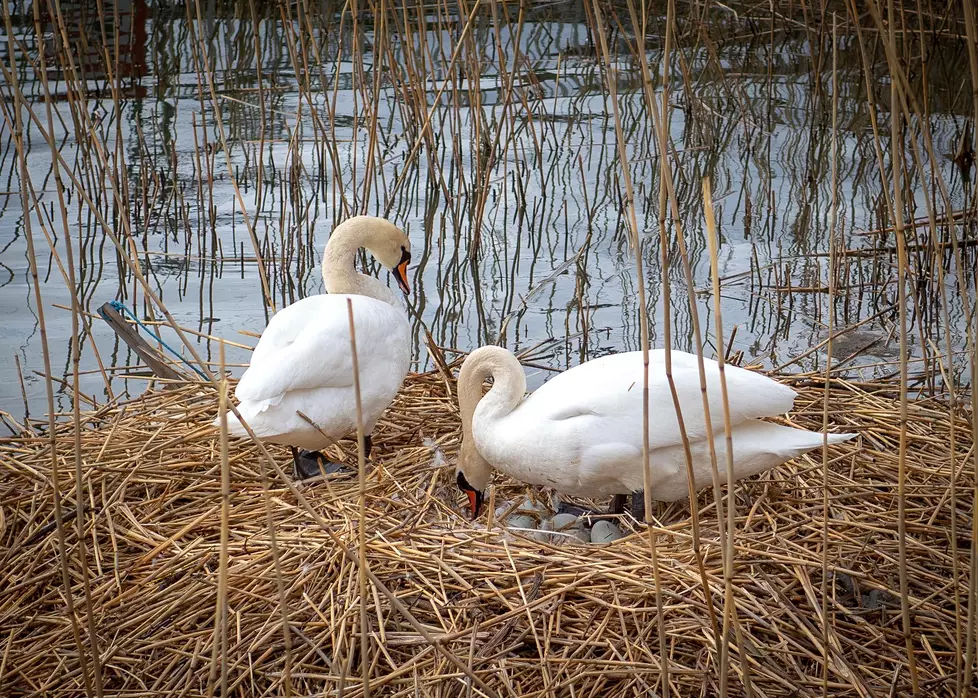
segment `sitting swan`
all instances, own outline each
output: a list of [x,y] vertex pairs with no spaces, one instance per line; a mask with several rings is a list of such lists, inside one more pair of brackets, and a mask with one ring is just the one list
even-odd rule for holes
[[[614,513],[621,513],[625,495],[643,491],[643,364],[641,352],[630,352],[593,359],[556,376],[525,399],[526,381],[522,367],[510,351],[494,345],[474,350],[463,363],[457,382],[463,434],[456,483],[469,497],[473,519],[478,515],[493,467],[522,482],[552,488],[564,494],[593,498],[615,495]],[[822,445],[824,435],[757,420],[789,411],[798,393],[768,377],[733,366],[725,366],[732,436],[734,473],[737,480],[757,474]],[[726,483],[726,444],[718,363],[704,358],[710,409],[710,425],[705,422],[696,355],[672,351],[672,368],[692,457],[696,489],[712,483],[708,436],[713,432],[721,483]],[[651,498],[658,501],[675,501],[689,496],[686,459],[665,367],[663,349],[649,352],[649,451]],[[838,443],[853,438],[856,434],[829,434],[828,443]],[[494,384],[484,398],[482,385],[491,376]]]
[[[325,249],[321,270],[327,294],[307,297],[282,309],[272,317],[253,352],[251,363],[235,389],[239,412],[260,440],[292,446],[297,478],[319,474],[319,449],[356,431],[357,419],[347,300],[352,299],[359,370],[362,412],[367,456],[371,447],[370,435],[376,423],[393,400],[408,371],[411,357],[411,334],[408,318],[397,297],[381,281],[354,270],[354,255],[363,247],[392,272],[403,294],[408,294],[407,267],[411,259],[409,238],[387,220],[366,216],[350,218],[334,230]],[[233,414],[228,415],[230,435],[247,436],[243,427]],[[301,412],[320,428],[312,426],[296,412]],[[295,447],[310,450],[299,454]]]

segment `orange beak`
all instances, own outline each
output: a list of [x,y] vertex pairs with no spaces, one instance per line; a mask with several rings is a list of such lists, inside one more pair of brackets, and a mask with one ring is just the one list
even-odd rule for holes
[[473,521],[478,517],[481,506],[480,498],[475,490],[467,490],[466,493],[469,499],[472,516]]
[[410,289],[407,278],[407,270],[409,259],[404,259],[395,267],[394,274],[396,280],[399,287],[406,296],[410,293]]

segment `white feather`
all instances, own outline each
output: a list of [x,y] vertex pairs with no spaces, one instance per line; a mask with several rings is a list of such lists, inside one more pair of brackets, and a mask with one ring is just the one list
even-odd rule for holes
[[[254,351],[251,363],[238,384],[235,394],[239,401],[238,409],[257,435],[264,440],[316,451],[330,442],[296,413],[301,411],[332,439],[342,438],[356,430],[356,410],[350,337],[346,299],[353,299],[354,324],[357,343],[362,407],[366,434],[370,432],[396,394],[408,371],[410,359],[410,327],[404,311],[378,300],[364,296],[318,295],[298,301],[273,316]],[[244,437],[246,433],[234,415],[229,414],[229,433]]]
[[[624,353],[592,360],[556,376],[524,400],[518,396],[492,395],[510,385],[521,391],[526,384],[518,378],[502,380],[496,372],[523,371],[514,360],[506,360],[495,346],[486,358],[493,363],[496,385],[476,406],[471,424],[475,447],[488,464],[523,482],[552,488],[574,496],[600,497],[643,490],[643,366],[641,352]],[[824,435],[759,421],[791,410],[796,391],[763,375],[728,365],[725,370],[732,435],[735,480],[754,475],[822,445]],[[703,407],[697,357],[673,350],[673,379],[691,452],[697,490],[712,483],[708,438],[713,435],[721,482],[726,482],[726,448],[719,366],[715,361],[704,360],[710,418],[708,423]],[[667,501],[688,497],[686,456],[662,349],[649,352],[649,440],[652,499]],[[856,434],[831,434],[829,444],[852,439]]]
[[[363,217],[348,220],[334,231],[324,257],[324,279],[329,286],[357,289],[355,293],[337,292],[307,297],[279,311],[270,320],[235,391],[239,412],[258,437],[264,440],[316,451],[356,431],[357,421],[348,303],[352,301],[359,373],[360,394],[365,433],[369,435],[399,389],[407,373],[411,356],[411,330],[407,315],[388,288],[375,279],[354,272],[352,256],[367,238],[410,246],[405,236],[384,220]],[[232,412],[228,416],[230,435],[246,436],[247,432]],[[399,256],[404,247],[395,248],[392,253]],[[299,415],[299,411],[317,426],[313,426]]]

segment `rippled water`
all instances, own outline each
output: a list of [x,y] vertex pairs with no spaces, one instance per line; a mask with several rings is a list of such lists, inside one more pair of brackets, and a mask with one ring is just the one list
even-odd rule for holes
[[[415,252],[411,275],[418,321],[417,370],[429,367],[421,321],[440,346],[464,351],[497,340],[521,351],[539,345],[537,363],[564,368],[596,355],[639,348],[635,264],[627,236],[625,193],[612,105],[582,5],[558,3],[522,16],[477,15],[452,72],[447,69],[465,22],[441,9],[393,13],[383,28],[361,19],[357,43],[350,18],[325,12],[310,20],[218,12],[188,23],[185,8],[148,7],[123,26],[123,77],[116,107],[106,79],[88,79],[89,102],[71,112],[64,72],[48,65],[54,139],[78,181],[68,183],[68,230],[61,224],[50,151],[36,123],[27,129],[28,179],[42,206],[32,219],[52,366],[55,377],[70,378],[71,295],[42,229],[54,230],[57,258],[66,263],[66,235],[72,238],[80,298],[88,311],[117,298],[146,318],[146,299],[81,194],[94,201],[181,326],[252,346],[269,314],[242,205],[254,230],[276,308],[323,289],[318,264],[331,227],[351,211],[386,215],[410,234]],[[702,41],[688,32],[672,55],[669,128],[677,190],[708,356],[714,352],[713,318],[700,177],[711,176],[720,232],[721,305],[727,343],[750,361],[777,366],[825,338],[827,261],[831,201],[837,196],[837,248],[853,251],[894,244],[892,236],[864,233],[888,225],[868,105],[876,104],[883,149],[889,150],[888,72],[874,34],[863,36],[873,70],[870,98],[855,32],[841,26],[838,47],[838,175],[832,187],[831,36],[779,21],[761,26],[720,12],[705,22]],[[8,78],[4,78],[5,121],[0,129],[0,408],[22,419],[21,375],[32,417],[46,411],[40,333],[30,274]],[[672,225],[669,274],[663,274],[659,241],[659,162],[656,139],[628,29],[610,34],[621,117],[642,240],[653,344],[661,346],[665,312],[672,318],[672,346],[691,351],[693,339],[687,296]],[[883,364],[896,358],[894,254],[869,254],[840,261],[839,325],[872,318],[833,352],[838,360],[867,347],[854,363]],[[966,86],[967,58],[959,40],[930,45],[925,95],[940,175],[947,181],[955,210],[968,206],[970,186],[946,154],[956,150],[971,107]],[[146,380],[115,377],[108,392],[100,371],[138,362],[96,316],[83,340],[81,391],[97,402],[141,390]],[[37,63],[40,46],[31,23],[16,25],[18,79],[44,129],[49,123]],[[923,304],[910,341],[915,353],[928,336],[944,349],[939,319]],[[926,215],[924,191],[937,191],[930,168],[908,164],[917,217]],[[952,332],[960,348],[962,304],[949,266]],[[650,28],[646,56],[657,72],[663,49]],[[217,362],[217,344],[194,335],[204,358]],[[936,274],[920,282],[925,298],[939,296]],[[423,84],[428,105],[419,105],[405,81]],[[423,138],[419,116],[431,108],[431,134]],[[244,364],[249,352],[232,347],[227,361]],[[672,282],[671,308],[663,307],[664,276]],[[60,391],[57,408],[68,411],[70,391]],[[807,370],[819,365],[817,352],[799,364]],[[172,330],[162,330],[167,343],[180,346]],[[937,233],[966,237],[960,226]],[[229,148],[221,149],[220,121]],[[105,145],[103,169],[96,142]]]

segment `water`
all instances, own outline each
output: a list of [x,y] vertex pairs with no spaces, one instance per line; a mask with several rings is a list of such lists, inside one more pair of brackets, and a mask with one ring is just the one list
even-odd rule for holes
[[[524,15],[479,15],[448,70],[464,21],[438,7],[392,13],[383,28],[362,18],[356,29],[329,9],[285,22],[276,8],[254,19],[245,2],[232,12],[206,3],[201,21],[187,21],[187,8],[146,6],[119,2],[120,86],[117,104],[91,50],[79,45],[75,60],[87,64],[87,104],[76,103],[77,86],[55,62],[50,37],[46,50],[54,140],[77,181],[67,183],[68,230],[62,226],[49,147],[37,123],[26,128],[27,171],[40,205],[31,215],[53,374],[70,381],[71,296],[43,230],[54,231],[54,249],[63,264],[71,237],[80,301],[89,312],[116,298],[146,319],[147,298],[82,195],[88,195],[179,324],[196,332],[253,345],[269,314],[242,205],[253,227],[275,307],[323,290],[318,266],[330,229],[350,211],[386,215],[410,234],[414,251],[411,277],[417,332],[415,370],[430,368],[422,322],[439,346],[464,351],[497,340],[516,350],[534,349],[535,363],[560,369],[604,353],[640,349],[635,264],[628,236],[624,181],[602,61],[595,55],[583,6],[561,2]],[[724,340],[748,362],[777,367],[825,338],[831,202],[831,40],[779,20],[758,25],[718,12],[702,32],[682,34],[671,64],[670,135],[680,214],[689,251],[707,356],[717,347],[700,178],[711,176],[721,238],[719,260]],[[9,80],[3,78],[5,120],[0,131],[0,289],[0,408],[17,420],[46,413],[41,337],[28,257]],[[868,104],[875,103],[887,164],[889,160],[888,72],[874,35],[864,37],[874,70],[874,96],[868,97],[858,42],[851,27],[840,27],[836,244],[841,251],[894,245],[892,236],[863,233],[888,226]],[[615,80],[642,242],[652,345],[662,346],[665,313],[672,319],[672,346],[692,351],[693,331],[674,227],[670,227],[669,271],[664,276],[659,245],[659,159],[653,122],[643,100],[641,75],[626,33],[611,33]],[[971,187],[951,160],[970,114],[966,56],[960,42],[945,40],[929,45],[926,103],[938,167],[908,165],[913,216],[925,216],[925,192],[936,193],[935,174],[947,181],[954,211],[968,207]],[[892,374],[897,336],[895,254],[869,254],[840,261],[837,325],[872,319],[834,353],[837,360],[871,345],[850,364],[870,366],[861,375]],[[92,317],[82,339],[80,391],[99,404],[140,392],[147,381],[119,375],[138,361],[99,318]],[[49,125],[38,61],[40,45],[31,23],[16,23],[18,82],[45,130]],[[910,340],[915,357],[928,337],[946,351],[937,305],[917,305]],[[954,349],[961,349],[964,306],[951,265],[946,280]],[[935,303],[941,292],[935,266],[915,252],[922,296]],[[97,47],[100,28],[62,2],[72,27]],[[650,29],[646,57],[657,76],[663,49]],[[217,344],[194,334],[195,347],[207,361],[217,362]],[[249,352],[230,346],[227,358],[239,375]],[[57,383],[56,410],[70,411],[70,390]],[[807,371],[824,365],[817,351],[796,365]],[[669,309],[662,300],[665,280],[673,290]],[[960,225],[937,234],[968,237]],[[174,331],[163,329],[167,343],[180,346]],[[549,374],[535,368],[531,388]],[[431,110],[430,136],[419,128]],[[107,389],[98,364],[114,377]]]

